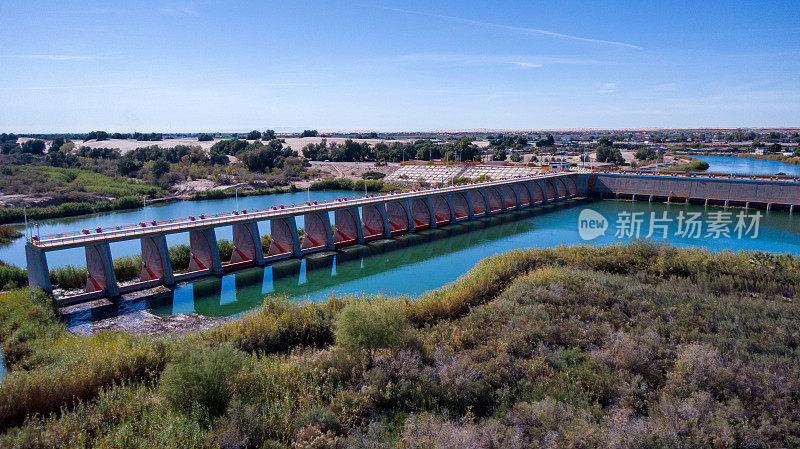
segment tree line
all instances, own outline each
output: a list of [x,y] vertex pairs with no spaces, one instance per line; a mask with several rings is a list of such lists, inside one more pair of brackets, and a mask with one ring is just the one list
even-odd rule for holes
[[399,162],[412,159],[424,160],[443,159],[447,161],[480,161],[481,149],[465,136],[454,142],[437,143],[427,139],[422,139],[411,142],[405,142],[395,141],[390,144],[379,142],[373,145],[366,142],[358,142],[348,139],[342,143],[328,142],[324,137],[320,143],[310,143],[303,147],[302,152],[303,156],[310,160],[323,161],[328,160],[336,162],[357,162],[370,161]]

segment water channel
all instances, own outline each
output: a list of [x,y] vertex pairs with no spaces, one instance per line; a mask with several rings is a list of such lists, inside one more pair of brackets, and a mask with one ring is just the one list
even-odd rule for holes
[[[758,250],[800,254],[800,216],[778,211],[763,211],[642,202],[574,200],[442,227],[396,238],[275,263],[263,268],[249,268],[217,277],[208,277],[179,285],[167,295],[134,303],[126,302],[102,308],[76,312],[65,317],[70,325],[77,325],[145,308],[158,315],[189,313],[218,317],[234,315],[258,306],[266,294],[276,294],[300,301],[319,301],[334,295],[353,294],[417,295],[451,282],[473,267],[480,260],[491,255],[519,248],[582,244],[602,245],[629,241],[638,237],[667,241],[674,246],[707,248],[713,251],[730,250]],[[592,239],[578,228],[581,213],[588,209],[605,221],[605,230]],[[689,217],[693,217],[694,228],[689,226]]]
[[800,165],[795,165],[786,163],[779,161],[751,158],[731,156],[692,156],[708,163],[710,167],[704,173],[728,174],[775,175],[781,173],[790,176],[800,176]]

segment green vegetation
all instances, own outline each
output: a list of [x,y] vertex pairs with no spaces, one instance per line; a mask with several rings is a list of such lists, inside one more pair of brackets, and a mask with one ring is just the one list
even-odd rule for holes
[[[310,186],[310,190],[341,190],[364,191],[365,183],[363,180],[351,180],[347,178],[330,178],[314,182]],[[367,191],[374,192],[385,192],[402,189],[402,187],[392,184],[386,184],[380,180],[368,180],[366,182]]]
[[651,148],[643,148],[638,150],[634,153],[634,157],[638,160],[645,161],[658,159],[659,153],[655,150]]
[[689,163],[673,166],[668,168],[668,170],[673,171],[703,171],[708,170],[709,166],[707,162],[694,158],[687,156],[681,156],[681,157],[690,159]]
[[3,187],[3,191],[17,193],[29,192],[37,188],[44,189],[58,189],[92,193],[119,198],[130,195],[157,195],[162,192],[158,187],[148,184],[122,178],[108,176],[88,170],[73,168],[61,168],[41,166],[12,167],[11,174],[0,173],[0,182]]
[[26,270],[0,261],[0,291],[9,290],[27,285],[27,272]]
[[349,304],[339,313],[334,322],[335,338],[337,344],[356,353],[367,349],[371,354],[377,349],[398,347],[406,336],[408,322],[400,303],[384,299],[362,301]]
[[0,246],[7,244],[16,239],[22,236],[23,234],[10,227],[2,225],[0,225]]
[[611,163],[615,165],[623,165],[625,162],[620,150],[611,146],[610,140],[604,139],[609,141],[604,143],[602,138],[600,143],[596,150],[596,158],[597,162],[606,162]]
[[800,443],[796,385],[800,382],[800,260],[792,256],[757,253],[720,253],[636,243],[622,246],[522,250],[487,258],[454,283],[417,298],[335,298],[314,305],[267,299],[261,309],[214,328],[171,337],[142,337],[108,331],[88,337],[66,334],[45,294],[20,289],[0,295],[0,335],[11,372],[0,384],[0,446],[33,447],[74,446],[133,447],[583,447],[797,447]]
[[305,158],[319,161],[330,160],[335,162],[378,161],[398,162],[412,159],[429,160],[442,158],[449,161],[459,158],[464,161],[471,161],[480,160],[481,150],[467,137],[462,137],[455,142],[437,143],[427,139],[421,139],[410,142],[401,142],[397,141],[390,144],[379,142],[372,146],[365,142],[357,142],[347,138],[342,144],[329,143],[324,138],[319,144],[311,143],[302,148],[302,153]]
[[[85,266],[78,266],[69,265],[50,269],[51,284],[56,288],[69,289],[81,289],[85,287],[87,280],[87,270]],[[140,255],[128,256],[115,259],[113,261],[115,275],[118,282],[125,282],[139,279],[142,268],[142,260]],[[191,251],[188,245],[182,244],[173,246],[168,248],[169,257],[173,271],[178,272],[186,271],[189,266]],[[4,278],[4,267],[0,264],[0,288],[8,283],[11,288],[27,284],[27,276],[26,271],[9,265],[8,272]],[[224,262],[230,261],[233,249],[232,242],[221,238],[217,243],[220,259]],[[22,278],[18,275],[16,270],[22,271]]]
[[283,187],[261,188],[260,189],[246,190],[239,189],[238,192],[234,188],[222,189],[213,189],[205,191],[195,191],[188,200],[200,200],[233,198],[237,195],[240,197],[276,194],[298,191],[294,185],[292,185],[287,188]]
[[765,154],[761,155],[753,153],[747,153],[743,154],[739,154],[736,156],[741,157],[758,159],[771,160],[778,161],[795,165],[800,165],[800,157],[794,156],[787,156],[776,154]]
[[[141,206],[141,197],[133,197],[127,196],[108,201],[86,202],[68,202],[55,206],[51,206],[31,208],[27,209],[27,216],[29,220],[67,217],[94,213],[135,208]],[[4,208],[0,209],[0,223],[18,223],[23,221],[24,217],[24,209],[19,208]]]

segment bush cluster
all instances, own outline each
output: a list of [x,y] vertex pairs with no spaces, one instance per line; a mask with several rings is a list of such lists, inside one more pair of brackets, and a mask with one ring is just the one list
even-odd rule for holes
[[793,447],[800,443],[796,385],[800,382],[800,306],[800,262],[794,256],[757,253],[720,253],[635,243],[621,246],[520,250],[488,258],[450,285],[416,298],[342,297],[319,303],[299,304],[268,298],[262,308],[213,328],[167,338],[108,333],[87,337],[67,336],[44,294],[19,289],[0,298],[0,338],[12,351],[9,376],[0,384],[0,446],[69,446],[86,445],[218,447]]

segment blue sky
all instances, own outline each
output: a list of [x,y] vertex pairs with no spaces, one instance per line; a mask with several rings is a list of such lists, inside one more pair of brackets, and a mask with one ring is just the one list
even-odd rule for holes
[[473,1],[451,2],[240,1],[125,2],[5,0],[0,3],[0,130],[21,132],[114,131],[235,131],[272,128],[283,132],[303,129],[392,131],[485,128],[521,129],[578,128],[800,126],[800,6],[797,1],[775,2],[668,1],[602,2]]

